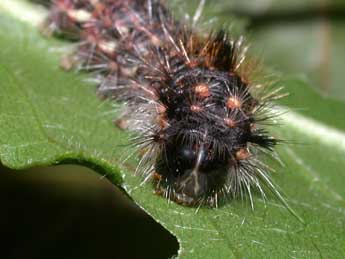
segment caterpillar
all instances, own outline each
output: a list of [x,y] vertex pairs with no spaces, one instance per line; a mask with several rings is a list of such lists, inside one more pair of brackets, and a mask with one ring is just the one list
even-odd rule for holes
[[[269,92],[249,77],[256,67],[246,60],[246,47],[241,38],[235,39],[224,29],[216,30],[206,33],[199,31],[196,25],[205,1],[201,0],[195,16],[191,19],[176,19],[171,13],[163,0],[54,0],[46,24],[50,32],[78,41],[78,46],[73,55],[72,63],[87,71],[92,72],[92,78],[97,84],[97,93],[104,98],[109,98],[123,104],[117,125],[134,133],[133,141],[140,155],[137,171],[143,175],[144,181],[153,182],[155,193],[185,206],[205,205],[217,207],[221,199],[234,199],[248,195],[253,208],[252,188],[259,191],[265,200],[266,190],[270,190],[280,199],[285,202],[277,188],[270,179],[270,169],[260,159],[260,154],[275,154],[274,148],[280,141],[269,134],[262,126],[274,116],[270,112],[273,105],[272,101],[280,97],[277,89]],[[70,67],[70,62],[65,62],[65,66]]]

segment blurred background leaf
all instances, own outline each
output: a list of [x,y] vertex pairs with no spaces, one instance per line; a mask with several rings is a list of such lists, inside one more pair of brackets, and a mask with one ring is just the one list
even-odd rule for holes
[[345,61],[345,2],[340,0],[336,1],[330,0],[290,1],[277,0],[256,0],[252,1],[229,1],[221,12],[224,17],[229,15],[242,18],[246,20],[246,27],[249,32],[252,53],[261,53],[265,64],[285,74],[301,75],[305,75],[310,85],[326,96],[330,96],[339,99],[345,100],[345,92],[343,82],[343,69]]

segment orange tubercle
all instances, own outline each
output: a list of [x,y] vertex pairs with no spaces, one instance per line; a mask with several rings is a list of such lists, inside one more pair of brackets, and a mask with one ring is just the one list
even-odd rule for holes
[[228,118],[224,118],[224,122],[228,127],[232,128],[236,126],[236,122],[232,119]]
[[238,150],[235,155],[237,160],[245,160],[249,158],[250,154],[247,148],[242,148]]
[[195,86],[195,93],[199,94],[197,95],[204,98],[211,96],[210,95],[209,86],[206,84],[199,84]]
[[240,100],[236,97],[230,96],[232,97],[229,97],[227,101],[226,106],[231,109],[237,108],[241,108],[242,104]]
[[191,109],[192,112],[200,112],[204,109],[198,105],[191,105],[190,109]]

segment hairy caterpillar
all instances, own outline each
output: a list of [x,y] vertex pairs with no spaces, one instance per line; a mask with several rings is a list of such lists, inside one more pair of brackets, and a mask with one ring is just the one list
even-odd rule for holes
[[73,57],[75,63],[84,69],[93,72],[93,78],[98,84],[97,91],[100,95],[123,103],[122,117],[118,124],[136,134],[134,141],[141,155],[141,160],[137,168],[144,176],[145,180],[153,180],[156,193],[181,204],[190,206],[204,204],[216,207],[220,198],[228,197],[235,198],[247,192],[253,207],[252,188],[257,189],[265,199],[265,189],[269,189],[285,203],[283,199],[269,178],[269,169],[258,158],[259,153],[273,153],[274,146],[280,141],[271,136],[260,126],[272,117],[269,112],[279,89],[267,94],[247,76],[253,71],[245,60],[245,49],[241,39],[233,41],[228,32],[222,30],[205,35],[197,30],[195,24],[204,1],[200,5],[192,22],[185,20],[177,20],[170,13],[162,0],[54,0],[46,25],[50,31],[80,41]]

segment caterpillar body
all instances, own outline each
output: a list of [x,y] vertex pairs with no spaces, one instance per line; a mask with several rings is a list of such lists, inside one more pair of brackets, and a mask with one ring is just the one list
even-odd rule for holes
[[277,97],[276,91],[266,94],[248,76],[253,69],[245,60],[245,49],[241,39],[235,40],[224,30],[207,34],[199,32],[195,23],[200,13],[200,7],[192,22],[173,18],[164,2],[159,0],[54,0],[46,26],[54,32],[79,41],[78,47],[73,56],[77,64],[84,69],[93,72],[93,77],[97,82],[97,93],[105,97],[124,103],[120,121],[121,126],[135,133],[134,141],[142,156],[137,169],[144,175],[144,179],[153,181],[156,193],[164,196],[168,199],[187,206],[204,205],[217,206],[220,198],[236,198],[247,193],[253,207],[252,188],[257,189],[265,199],[265,189],[269,189],[281,199],[282,197],[269,178],[269,169],[259,158],[260,153],[273,153],[274,147],[279,141],[271,136],[260,126],[270,118],[271,100]]

